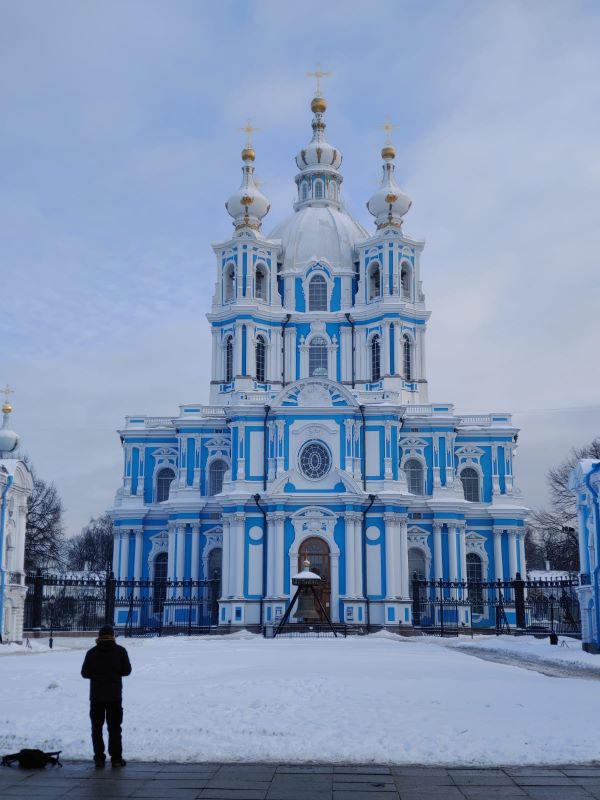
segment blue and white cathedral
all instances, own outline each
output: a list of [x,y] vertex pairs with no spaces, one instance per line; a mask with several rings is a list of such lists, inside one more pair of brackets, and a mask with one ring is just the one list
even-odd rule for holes
[[[231,237],[215,245],[216,279],[211,313],[212,353],[210,405],[188,404],[171,417],[128,416],[120,433],[124,454],[124,479],[110,513],[115,525],[113,568],[117,578],[190,580],[219,579],[218,625],[237,627],[272,623],[282,616],[293,593],[292,579],[306,557],[322,577],[321,598],[333,621],[357,625],[412,626],[411,578],[414,574],[432,580],[509,579],[525,573],[524,508],[512,474],[517,432],[507,412],[460,416],[448,402],[429,403],[425,345],[429,315],[421,282],[421,254],[425,244],[404,234],[403,221],[412,204],[395,179],[395,148],[384,146],[382,184],[366,204],[375,222],[371,233],[348,214],[342,199],[341,153],[325,136],[325,101],[319,92],[312,102],[312,140],[296,155],[297,198],[290,216],[266,236],[261,225],[271,206],[254,181],[255,151],[248,145],[242,152],[242,183],[225,205],[234,222]],[[472,620],[476,626],[495,625],[483,615]]]

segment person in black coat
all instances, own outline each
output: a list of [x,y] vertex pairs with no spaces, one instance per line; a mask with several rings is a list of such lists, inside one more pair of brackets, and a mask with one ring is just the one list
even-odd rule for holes
[[81,670],[82,677],[90,680],[90,714],[94,755],[94,761],[97,767],[103,767],[106,760],[103,736],[103,727],[105,720],[108,728],[108,750],[113,768],[127,765],[122,756],[121,726],[123,718],[122,699],[122,677],[130,675],[132,669],[126,649],[116,643],[114,629],[109,625],[105,625],[100,628],[96,646],[87,651]]

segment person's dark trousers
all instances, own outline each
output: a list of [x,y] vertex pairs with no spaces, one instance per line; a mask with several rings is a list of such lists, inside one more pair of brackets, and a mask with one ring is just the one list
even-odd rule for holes
[[103,735],[103,727],[105,720],[108,728],[108,751],[112,761],[120,760],[122,756],[121,726],[123,718],[123,711],[121,703],[112,703],[90,702],[90,714],[92,733],[92,740],[95,759],[104,759],[105,753]]

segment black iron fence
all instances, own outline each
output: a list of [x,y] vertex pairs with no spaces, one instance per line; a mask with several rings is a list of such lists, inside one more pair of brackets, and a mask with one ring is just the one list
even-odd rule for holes
[[443,636],[456,636],[462,633],[472,634],[476,630],[493,629],[497,633],[524,633],[581,635],[580,611],[576,591],[580,581],[576,578],[565,580],[523,580],[519,577],[512,581],[476,582],[426,581],[415,577],[412,582],[413,612],[413,625],[425,633]]
[[25,576],[27,591],[25,603],[24,629],[46,631],[51,635],[58,631],[83,632],[97,630],[102,624],[109,623],[123,636],[148,636],[184,633],[193,634],[211,633],[218,625],[218,599],[220,582],[216,580],[196,581],[189,580],[177,581],[162,580],[120,581],[111,576],[81,578],[62,575],[43,574],[39,572]]
[[273,625],[267,625],[263,627],[263,635],[266,638],[282,637],[289,638],[314,638],[329,637],[333,638],[338,637],[347,638],[347,626],[342,623],[316,623],[312,624],[297,622],[293,622],[282,625],[275,624]]

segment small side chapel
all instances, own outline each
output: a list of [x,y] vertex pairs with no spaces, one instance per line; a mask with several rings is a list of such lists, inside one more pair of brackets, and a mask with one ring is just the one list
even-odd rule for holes
[[[214,294],[210,314],[212,361],[209,404],[187,403],[171,416],[129,415],[120,431],[124,460],[122,483],[110,512],[115,530],[113,565],[116,577],[132,579],[198,579],[218,577],[220,584],[216,624],[233,627],[271,623],[281,618],[293,593],[291,578],[306,560],[322,578],[321,599],[333,621],[401,628],[412,626],[411,577],[454,580],[506,580],[525,573],[525,509],[513,475],[518,430],[506,411],[462,415],[448,401],[429,402],[425,343],[430,314],[423,289],[422,256],[425,243],[410,236],[403,227],[412,202],[396,180],[396,149],[388,140],[382,150],[381,185],[366,202],[374,224],[369,231],[351,215],[343,200],[342,152],[326,137],[326,101],[319,89],[311,103],[311,138],[295,155],[297,195],[289,216],[266,235],[262,228],[271,206],[254,179],[256,153],[249,139],[242,152],[242,183],[225,204],[234,229],[213,247],[216,256]],[[484,613],[473,617],[474,626],[494,626]]]
[[0,431],[0,635],[2,642],[21,642],[23,638],[23,620],[26,591],[24,566],[27,501],[33,490],[33,478],[26,464],[15,454],[20,440],[18,435],[9,428],[9,418],[12,411],[8,398],[12,391],[7,386],[4,392],[6,399],[2,407],[3,422]]

